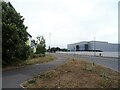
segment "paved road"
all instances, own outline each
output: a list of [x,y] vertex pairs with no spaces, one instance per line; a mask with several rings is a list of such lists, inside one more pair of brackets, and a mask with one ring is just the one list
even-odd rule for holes
[[72,58],[85,60],[90,62],[94,62],[96,63],[112,69],[117,71],[118,69],[118,59],[112,58],[104,58],[100,57],[84,56],[77,55],[67,54],[52,54],[58,58],[57,60],[43,64],[39,64],[35,65],[27,66],[17,69],[8,71],[4,71],[3,74],[3,88],[20,88],[19,84],[20,84],[25,81],[40,73],[41,73],[56,67],[57,66],[62,64],[65,63],[67,58]]
[[119,63],[118,60],[120,59],[116,58],[102,57],[86,56],[85,55],[83,56],[84,55],[70,54],[63,54],[62,56],[66,57],[67,58],[71,58],[83,60],[90,62],[93,62],[100,65],[111,69],[116,71],[120,71],[118,70],[119,66],[118,68],[118,63],[120,64],[120,60]]

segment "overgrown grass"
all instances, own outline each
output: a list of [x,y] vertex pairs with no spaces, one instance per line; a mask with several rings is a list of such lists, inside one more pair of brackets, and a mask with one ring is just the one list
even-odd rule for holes
[[37,64],[44,63],[52,61],[56,59],[54,56],[48,54],[43,57],[36,58],[30,59],[25,61],[24,64],[27,65]]
[[32,79],[33,80],[36,82],[32,83],[31,83],[28,81],[22,84],[26,89],[33,88],[118,88],[118,72],[116,72],[110,69],[102,67],[93,63],[88,63],[84,61],[80,61],[76,60],[72,59],[74,60],[71,60],[67,63],[61,66],[57,67],[57,68],[46,72],[37,76]]
[[5,67],[2,68],[3,72],[5,70],[8,70],[21,67],[22,66],[28,65],[39,64],[48,62],[52,61],[56,59],[57,58],[50,54],[46,54],[48,55],[32,58],[34,59],[29,59],[24,61],[18,62],[15,63],[15,64]]

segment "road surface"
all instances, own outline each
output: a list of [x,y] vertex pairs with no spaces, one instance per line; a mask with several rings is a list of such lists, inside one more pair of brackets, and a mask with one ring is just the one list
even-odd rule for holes
[[112,58],[95,57],[91,56],[84,56],[69,54],[52,54],[57,57],[57,60],[50,62],[42,64],[38,64],[29,66],[22,67],[17,69],[6,71],[5,71],[2,73],[3,77],[3,88],[21,88],[20,85],[23,82],[33,77],[34,76],[35,76],[40,73],[42,73],[46,71],[56,67],[67,62],[67,58],[81,59],[87,61],[96,63],[101,65],[112,69],[116,71],[118,71],[118,59]]
[[78,59],[90,62],[94,63],[93,62],[100,65],[111,69],[116,71],[120,71],[118,69],[118,63],[120,64],[120,60],[119,63],[118,60],[120,59],[116,58],[102,57],[97,57],[84,55],[72,54],[63,54],[61,55],[65,57],[66,58],[71,58],[76,59],[80,60]]

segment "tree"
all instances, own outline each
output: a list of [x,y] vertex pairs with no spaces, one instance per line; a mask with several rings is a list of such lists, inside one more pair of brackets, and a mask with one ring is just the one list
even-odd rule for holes
[[[58,47],[52,47],[50,50],[51,54],[52,52],[56,53],[54,52],[59,51],[67,52],[68,50],[64,48],[62,49]],[[49,51],[49,50],[50,49],[46,50]]]
[[38,36],[37,38],[38,40],[37,41],[38,43],[36,51],[37,54],[41,54],[45,55],[46,50],[45,46],[46,48],[45,41],[45,40],[43,36]]
[[2,58],[3,56],[2,61],[3,59],[2,64],[5,65],[12,63],[17,61],[15,60],[26,59],[27,59],[29,47],[28,45],[27,47],[25,42],[28,40],[28,34],[26,30],[28,28],[23,24],[24,20],[23,16],[19,15],[21,14],[16,12],[16,11],[10,3],[2,2],[2,28],[2,54],[3,55]]
[[53,46],[50,50],[51,54],[53,51],[55,53],[56,52],[56,48],[54,47]]

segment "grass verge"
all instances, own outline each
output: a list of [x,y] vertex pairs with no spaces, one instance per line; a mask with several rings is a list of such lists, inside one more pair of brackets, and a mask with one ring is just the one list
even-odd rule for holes
[[31,59],[29,59],[25,61],[18,62],[13,65],[2,68],[2,71],[13,69],[21,67],[27,65],[39,64],[48,62],[52,61],[56,59],[56,57],[52,56],[54,55],[48,54],[43,57],[39,57]]
[[22,82],[22,86],[29,90],[29,89],[32,90],[32,88],[118,88],[118,72],[116,72],[110,69],[102,67],[93,63],[88,63],[84,61],[80,61],[76,60],[72,59],[74,60],[71,60],[67,63],[52,70],[48,71],[33,78],[23,83]]
[[46,57],[41,57],[28,60],[27,59],[24,63],[26,64],[24,65],[28,65],[37,64],[44,63],[52,61],[56,59],[56,57],[52,56],[54,55],[48,54],[46,55],[44,56]]

